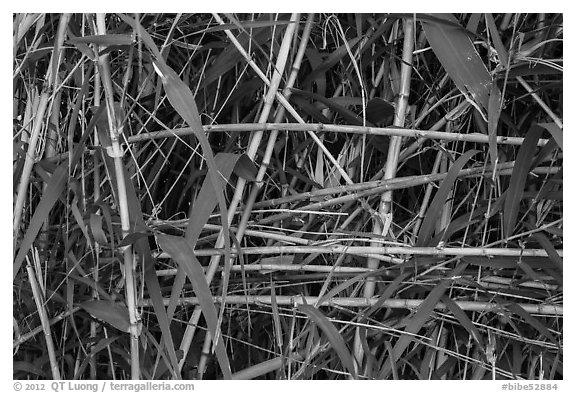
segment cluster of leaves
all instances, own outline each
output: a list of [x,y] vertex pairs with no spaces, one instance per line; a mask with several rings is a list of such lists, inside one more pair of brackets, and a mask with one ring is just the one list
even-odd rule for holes
[[[235,14],[218,15],[110,14],[100,21],[92,14],[14,14],[13,130],[14,228],[14,378],[131,378],[137,361],[141,378],[295,378],[302,379],[369,378],[421,379],[562,378],[562,314],[545,308],[562,309],[562,113],[563,21],[559,14],[485,14],[437,15],[321,14],[317,15]],[[431,250],[426,256],[364,252],[322,253],[318,248],[332,245],[345,247],[395,245]],[[138,318],[135,322],[127,294],[126,254],[136,262],[134,281]],[[262,131],[249,123],[310,123],[310,131],[283,131],[279,126]],[[381,194],[394,189],[391,223],[381,209]],[[445,248],[483,250],[480,254],[431,256]],[[422,130],[418,137],[389,137],[401,127]],[[375,286],[368,306],[362,294],[369,282]],[[236,298],[246,299],[223,306],[213,296]],[[396,166],[394,183],[384,173],[389,166]],[[541,251],[529,255],[504,253],[508,250]],[[379,268],[367,268],[375,257],[380,258]],[[243,268],[266,263],[262,271]],[[453,140],[432,131],[459,135]],[[130,339],[138,337],[136,355]],[[124,202],[128,223],[122,219]]]

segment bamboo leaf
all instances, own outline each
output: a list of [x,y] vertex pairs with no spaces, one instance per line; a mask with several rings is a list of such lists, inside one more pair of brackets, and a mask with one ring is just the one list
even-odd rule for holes
[[14,261],[13,268],[13,279],[15,279],[17,274],[26,255],[29,251],[39,231],[55,203],[59,198],[63,191],[68,179],[68,166],[66,162],[58,167],[50,178],[43,195],[31,219]]
[[[302,84],[304,86],[308,85],[311,81],[315,79],[319,73],[322,73],[329,69],[333,66],[337,64],[342,58],[348,54],[347,48],[345,44],[341,44],[337,49],[330,53],[324,62],[320,66],[316,68],[307,76],[305,80]],[[356,37],[349,40],[347,44],[351,51],[359,42],[362,38],[362,37]]]
[[[209,180],[205,179],[198,195],[192,206],[189,217],[185,238],[193,249],[204,227],[217,204],[217,200],[213,196],[216,191]],[[242,156],[238,154],[224,153],[220,153],[215,156],[215,161],[221,176],[220,180],[223,186],[228,182],[233,171]],[[175,310],[182,292],[183,286],[186,281],[182,278],[184,273],[183,269],[178,269],[177,276],[172,288],[168,309],[170,311]]]
[[520,203],[523,196],[526,181],[537,146],[538,141],[542,132],[542,128],[538,126],[532,126],[528,132],[523,143],[520,148],[517,156],[507,191],[503,213],[503,223],[504,237],[507,238],[512,235],[516,225],[516,221],[520,207]]
[[511,312],[515,314],[521,318],[529,325],[536,329],[544,336],[551,340],[555,345],[560,346],[560,345],[553,335],[550,332],[547,327],[543,325],[540,321],[531,315],[525,310],[516,303],[512,302],[505,304],[505,307]]
[[104,46],[121,45],[125,46],[130,45],[134,42],[134,38],[130,35],[124,34],[108,34],[104,35],[97,35],[78,37],[68,39],[68,42],[74,45],[79,44],[96,44]]
[[108,244],[108,242],[102,226],[103,218],[102,216],[92,213],[90,217],[89,223],[91,232],[94,238],[99,244],[106,245]]
[[118,336],[113,336],[111,337],[107,337],[100,340],[97,344],[90,348],[90,353],[85,357],[80,366],[76,371],[74,378],[76,380],[80,379],[83,373],[90,361],[92,359],[101,351],[107,348],[115,341],[120,337]]
[[440,281],[432,290],[420,306],[417,311],[407,324],[405,332],[399,339],[394,347],[394,355],[386,362],[383,374],[385,378],[391,370],[391,362],[398,361],[414,337],[430,317],[434,315],[434,310],[436,305],[444,294],[453,281],[452,277],[459,277],[468,264],[461,262],[452,271],[447,274],[446,278]]
[[435,196],[427,211],[419,231],[416,246],[427,246],[436,225],[436,221],[448,196],[454,185],[460,171],[472,156],[473,156],[479,152],[476,150],[470,150],[465,153],[452,165]]
[[488,113],[488,124],[489,146],[489,151],[492,164],[496,165],[498,157],[497,144],[497,133],[498,125],[500,117],[501,109],[501,94],[498,88],[496,83],[493,83],[491,88],[489,100]]
[[387,101],[381,98],[375,97],[370,100],[366,105],[365,114],[366,118],[369,122],[377,125],[382,124],[386,120],[394,116],[395,110],[393,105]]
[[119,248],[134,244],[141,239],[146,238],[152,235],[150,232],[142,231],[140,232],[133,232],[124,237],[118,245]]
[[480,333],[474,324],[466,314],[451,298],[443,294],[442,298],[442,302],[446,305],[448,309],[454,316],[457,320],[468,332],[471,336],[478,344],[480,348],[485,348],[484,343],[482,337]]
[[[554,266],[562,272],[563,270],[563,259],[559,255],[557,251],[551,241],[544,234],[540,232],[541,233],[535,233],[532,235],[538,242],[546,251],[550,259]],[[533,226],[529,226],[533,228]]]
[[539,123],[538,125],[542,127],[548,131],[552,136],[562,151],[563,149],[563,130],[554,123]]
[[499,60],[501,67],[505,69],[508,67],[508,63],[509,59],[508,52],[505,47],[501,39],[500,34],[497,28],[495,23],[494,18],[489,12],[485,14],[486,23],[489,29],[490,33],[490,37],[494,44]]
[[128,310],[125,304],[104,300],[94,300],[81,303],[80,306],[97,319],[104,321],[123,332],[129,333],[130,324]]
[[329,341],[337,353],[342,363],[354,379],[356,375],[354,361],[341,335],[334,325],[328,320],[320,310],[310,305],[300,304],[298,306],[298,310],[306,314],[326,335]]
[[492,79],[487,69],[470,39],[464,28],[454,26],[458,24],[458,20],[451,14],[432,14],[437,20],[425,18],[421,20],[426,36],[434,52],[451,78],[462,93],[467,97],[477,103],[480,108],[486,111],[488,107],[489,96]]
[[324,104],[329,108],[334,111],[338,113],[346,119],[346,121],[353,125],[363,125],[362,118],[357,115],[353,112],[342,106],[334,102],[330,99],[317,94],[295,88],[291,89],[293,95],[298,95],[313,99],[319,101]]
[[236,162],[234,169],[234,173],[240,177],[250,181],[256,181],[256,178],[258,171],[254,163],[245,153],[241,155],[237,155]]
[[194,251],[186,239],[168,235],[159,234],[157,237],[158,244],[164,251],[172,257],[185,272],[192,284],[195,293],[199,300],[200,305],[209,330],[212,335],[215,346],[216,356],[226,379],[231,379],[231,371],[229,362],[220,332],[220,328],[218,325],[218,317],[210,289],[206,281],[204,270],[194,255]]

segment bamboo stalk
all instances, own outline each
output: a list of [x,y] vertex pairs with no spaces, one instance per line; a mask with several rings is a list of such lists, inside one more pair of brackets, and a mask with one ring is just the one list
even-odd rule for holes
[[[366,189],[346,195],[314,203],[301,207],[301,210],[313,210],[320,209],[344,203],[358,200],[365,197],[380,194],[386,190],[394,190],[429,183],[422,178],[414,178],[416,179],[407,180],[406,183],[397,182],[393,182],[379,186],[370,189]],[[298,214],[297,210],[290,213],[281,213],[258,220],[258,224],[262,225],[272,223],[292,216]],[[428,176],[447,176],[444,174],[440,174],[438,175],[425,175]]]
[[[264,274],[275,272],[307,272],[331,274],[346,275],[352,275],[363,274],[372,272],[376,275],[389,275],[387,270],[372,269],[363,267],[335,266],[329,265],[317,265],[309,264],[305,265],[299,264],[294,265],[282,264],[254,263],[242,266],[238,265],[231,266],[231,272],[258,272]],[[480,278],[479,283],[488,288],[508,288],[513,285],[518,287],[531,288],[552,291],[564,289],[558,285],[548,284],[543,282],[529,281],[514,282],[514,280],[510,278],[495,276],[488,276]],[[177,274],[177,269],[165,269],[156,271],[158,276],[173,276]],[[221,267],[217,270],[222,271]],[[470,280],[474,277],[468,277]],[[542,277],[543,281],[546,278]]]
[[[114,168],[117,180],[118,200],[118,208],[121,221],[122,237],[127,236],[130,232],[130,222],[122,158],[123,154],[119,141],[122,130],[115,112],[114,96],[108,59],[108,53],[97,57],[104,89],[108,115],[108,121],[113,152]],[[122,250],[124,266],[126,300],[130,322],[129,330],[130,334],[131,380],[140,380],[139,333],[138,325],[139,320],[136,303],[136,296],[135,257],[132,252],[132,248],[129,244]],[[105,14],[99,13],[96,18],[98,33],[102,35],[106,35]]]
[[[31,339],[44,330],[44,326],[41,325],[18,337],[13,341],[13,348],[16,348],[23,343]],[[51,326],[63,320],[81,309],[80,307],[74,307],[73,309],[63,312],[55,317],[48,320],[48,325]]]
[[[308,123],[243,123],[235,124],[203,125],[204,131],[208,133],[215,132],[240,132],[269,131],[320,132],[329,132],[379,136],[399,136],[409,138],[419,138],[461,142],[489,143],[488,135],[477,133],[454,133],[448,134],[442,131],[438,131],[415,129],[410,129],[399,127],[380,127]],[[128,143],[137,143],[154,139],[162,139],[193,134],[191,127],[176,128],[130,136],[127,139]],[[497,136],[496,143],[506,145],[522,145],[524,137],[515,137]],[[544,146],[549,139],[540,139],[537,146]]]
[[[498,248],[486,248],[482,247],[466,248],[409,247],[387,246],[352,246],[331,245],[327,246],[281,246],[259,247],[246,247],[242,248],[241,253],[247,255],[290,254],[307,253],[332,254],[346,254],[366,256],[382,259],[389,261],[392,258],[384,258],[385,255],[422,255],[443,257],[446,256],[483,256],[488,258],[497,256],[516,257],[548,257],[548,253],[543,249]],[[196,256],[201,256],[224,255],[226,250],[223,248],[214,248],[210,249],[201,249],[193,251]],[[167,254],[162,252],[155,255],[157,258],[164,259],[171,257]],[[558,248],[557,253],[561,258],[563,255],[563,250]],[[234,247],[229,251],[233,254],[237,254],[238,250]],[[402,263],[404,260],[397,259],[397,263]]]
[[[379,301],[378,297],[367,298],[349,297],[334,297],[317,304],[322,307],[330,306],[349,307],[368,307],[373,306]],[[530,314],[536,314],[563,317],[563,305],[519,303],[518,305]],[[502,306],[496,303],[490,302],[454,300],[454,301],[463,311],[494,312],[498,313],[502,311]],[[225,304],[230,305],[234,304],[267,305],[272,305],[272,297],[265,295],[256,296],[250,295],[246,296],[242,295],[228,295],[225,299]],[[425,300],[419,299],[388,299],[381,304],[381,308],[406,309],[417,310]],[[278,305],[289,306],[295,307],[299,304],[316,304],[321,298],[314,296],[299,296],[276,296],[275,300]],[[198,298],[194,297],[185,297],[179,299],[179,305],[195,305],[199,304]],[[143,299],[139,305],[143,307],[152,307],[152,302],[148,299]],[[447,308],[442,302],[438,302],[434,308],[437,310],[446,310]],[[216,303],[222,304],[223,300],[221,296],[215,296],[212,300]],[[164,304],[168,305],[169,299],[164,299]]]
[[44,297],[38,285],[34,271],[28,260],[27,266],[26,266],[31,288],[32,290],[33,296],[38,312],[46,344],[46,349],[48,353],[53,380],[60,380],[61,378],[60,372],[58,366],[58,362],[56,357],[54,343],[53,343],[50,325],[45,307]]

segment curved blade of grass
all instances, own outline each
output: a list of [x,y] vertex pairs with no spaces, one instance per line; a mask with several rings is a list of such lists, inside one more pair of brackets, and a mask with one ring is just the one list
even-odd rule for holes
[[234,173],[238,176],[243,178],[249,181],[256,181],[256,178],[258,171],[253,161],[245,153],[240,155],[234,155],[235,164],[234,167]]
[[552,262],[554,266],[562,272],[563,270],[563,259],[559,255],[551,241],[542,233],[535,233],[531,236],[534,237],[546,251]]
[[518,152],[508,188],[503,211],[503,223],[504,237],[507,238],[512,235],[516,224],[516,220],[519,212],[521,200],[523,196],[526,179],[530,169],[532,160],[536,151],[538,141],[542,133],[543,129],[536,125],[530,128]]
[[539,123],[538,125],[542,127],[548,131],[552,136],[562,151],[563,149],[563,130],[554,123]]
[[[86,140],[91,133],[97,121],[102,114],[105,107],[103,105],[94,115],[92,119],[74,150],[72,156],[71,163],[64,162],[59,166],[55,170],[50,178],[43,195],[31,219],[13,264],[13,279],[15,279],[18,272],[25,257],[37,236],[39,231],[55,203],[61,195],[68,180],[68,167],[74,168],[82,155]],[[77,98],[77,103],[83,100],[83,95],[79,94]],[[84,88],[80,91],[84,92]]]
[[151,37],[144,29],[139,22],[125,15],[119,14],[119,16],[135,30],[152,53],[154,58],[153,63],[155,71],[161,78],[169,102],[178,113],[188,124],[192,129],[201,146],[204,157],[207,163],[209,174],[219,203],[226,250],[226,259],[229,259],[230,253],[230,248],[227,206],[224,197],[224,192],[221,185],[218,170],[210,144],[203,128],[196,104],[194,96],[189,88],[179,77],[174,70],[167,65]]
[[218,317],[210,289],[206,281],[204,270],[194,255],[194,251],[186,239],[168,235],[158,234],[157,241],[160,247],[175,260],[186,273],[192,284],[195,294],[199,300],[200,306],[210,332],[214,339],[216,356],[224,375],[226,379],[231,379],[231,371],[230,364],[223,343],[218,324]]
[[[194,247],[201,232],[213,211],[218,201],[212,196],[218,192],[210,181],[207,178],[203,183],[200,192],[193,205],[189,215],[188,225],[185,236],[191,247]],[[220,190],[222,190],[242,156],[243,155],[228,153],[218,153],[215,157],[215,162],[219,175],[219,180]]]
[[356,37],[351,39],[347,43],[347,45],[343,44],[331,53],[328,56],[324,62],[318,67],[311,72],[306,78],[302,85],[305,86],[315,79],[318,74],[323,72],[329,69],[340,61],[344,56],[348,54],[347,46],[351,50],[359,43],[362,37]]
[[54,204],[58,199],[63,191],[68,179],[68,172],[67,163],[63,163],[56,169],[50,179],[40,202],[35,211],[17,254],[13,266],[13,279],[15,279],[17,274],[26,255],[29,251],[38,233]]
[[42,367],[37,366],[30,362],[22,361],[13,361],[13,374],[19,371],[40,376],[44,379],[51,379],[50,375],[45,373],[41,368]]
[[398,361],[414,337],[419,331],[427,320],[434,314],[434,310],[436,305],[449,287],[453,282],[453,277],[459,277],[467,266],[466,262],[460,262],[451,272],[447,274],[447,277],[439,282],[430,293],[407,324],[405,332],[399,339],[394,347],[394,356],[386,361],[383,371],[383,373],[385,379],[391,370],[391,362]]
[[321,102],[334,111],[338,113],[347,120],[350,124],[362,126],[363,124],[362,118],[353,112],[342,106],[334,102],[330,99],[319,95],[320,94],[313,93],[295,88],[291,88],[292,95],[299,95],[316,100]]
[[374,272],[370,271],[365,273],[360,274],[344,281],[334,287],[317,301],[317,304],[322,304],[330,300],[340,292],[353,285],[360,281],[362,281],[371,276],[379,273],[380,270]]
[[485,348],[481,334],[473,323],[464,311],[459,307],[457,303],[452,300],[449,296],[443,295],[442,298],[442,302],[446,305],[448,309],[454,316],[458,321],[468,332],[472,337],[478,344],[480,348]]
[[[330,124],[331,120],[324,116],[320,110],[306,99],[302,97],[295,95],[290,96],[290,103],[295,104],[299,107],[299,109],[307,114],[313,118],[317,122],[325,124]],[[293,119],[288,113],[287,115],[289,119]]]
[[442,206],[446,203],[447,198],[454,185],[460,171],[472,156],[473,156],[479,152],[476,150],[469,150],[460,157],[451,167],[441,185],[428,209],[425,217],[420,228],[416,245],[417,247],[426,246],[430,239],[435,228],[437,219],[442,210]]
[[121,303],[115,303],[105,300],[93,300],[81,303],[80,306],[81,307],[94,317],[107,323],[125,333],[129,333],[130,324],[127,306]]
[[120,337],[118,336],[114,336],[112,337],[104,338],[100,340],[97,344],[90,348],[90,352],[87,357],[83,360],[81,364],[78,368],[74,376],[74,379],[77,380],[81,378],[82,374],[88,365],[90,360],[100,352],[108,347],[115,341]]
[[[204,227],[207,222],[217,203],[213,196],[216,191],[209,180],[205,179],[198,195],[192,206],[185,235],[185,238],[193,249]],[[242,156],[237,154],[227,153],[218,153],[215,157],[216,164],[221,175],[220,179],[223,187],[225,186],[238,162]],[[183,285],[186,283],[183,279],[183,270],[178,268],[177,277],[172,288],[168,309],[168,314],[171,318],[173,312],[178,304],[178,300],[182,293]]]
[[89,220],[90,230],[94,238],[99,244],[103,245],[107,245],[108,243],[106,236],[103,229],[103,217],[99,215],[92,213]]
[[427,18],[421,20],[426,36],[434,52],[451,78],[462,93],[477,103],[485,112],[488,108],[489,95],[492,79],[486,67],[464,28],[453,26],[459,22],[452,14],[432,14],[436,18],[450,23],[443,23]]
[[347,347],[342,336],[336,328],[324,315],[320,310],[310,305],[298,305],[298,310],[302,311],[326,334],[328,339],[332,345],[344,366],[352,376],[355,379],[356,375],[353,357]]
[[508,68],[508,52],[505,47],[500,36],[500,33],[495,23],[494,18],[491,13],[486,13],[485,16],[486,23],[489,29],[491,38],[499,58],[500,64],[503,68]]
[[560,348],[560,343],[556,339],[550,332],[546,326],[542,324],[539,320],[531,315],[525,310],[516,303],[508,303],[504,305],[510,312],[515,314],[521,318],[529,325],[536,329],[543,335],[552,341],[556,345]]

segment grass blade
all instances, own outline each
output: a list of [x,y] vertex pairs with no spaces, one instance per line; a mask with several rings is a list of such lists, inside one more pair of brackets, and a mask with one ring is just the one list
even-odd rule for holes
[[427,245],[433,233],[438,216],[441,212],[444,204],[458,177],[458,174],[471,157],[479,152],[476,150],[469,150],[460,157],[451,167],[441,185],[428,209],[425,217],[420,228],[417,241],[415,246],[423,246]]
[[520,148],[516,159],[509,185],[503,211],[503,222],[504,237],[507,238],[513,234],[516,224],[516,220],[519,212],[521,200],[524,193],[524,188],[534,155],[537,148],[537,143],[542,133],[542,128],[538,126],[532,126],[528,132],[523,143]]
[[552,136],[562,151],[563,149],[563,130],[554,123],[539,123],[538,125],[542,127],[548,131]]
[[91,301],[85,301],[79,305],[91,315],[97,319],[104,321],[123,332],[129,333],[130,322],[126,305],[119,303],[115,303],[105,300],[95,300]]
[[423,326],[426,321],[434,314],[434,308],[449,287],[453,281],[452,277],[457,277],[463,272],[467,265],[465,262],[461,262],[457,267],[447,274],[446,278],[440,281],[434,288],[420,306],[415,314],[407,324],[404,334],[398,340],[394,347],[394,356],[386,362],[383,373],[385,379],[391,370],[391,362],[398,361],[414,337]]
[[302,305],[298,305],[298,309],[306,314],[312,321],[316,323],[325,334],[335,350],[344,366],[352,376],[354,378],[356,378],[355,366],[353,358],[345,343],[343,338],[336,328],[324,315],[320,310],[310,305]]
[[212,298],[212,294],[206,280],[203,268],[195,257],[194,252],[187,240],[183,238],[168,235],[158,234],[157,240],[160,247],[173,258],[186,273],[192,284],[195,293],[199,300],[202,311],[210,332],[214,339],[216,356],[226,379],[231,379],[231,370],[230,365],[219,329],[217,312]]
[[474,101],[484,111],[488,110],[489,93],[492,79],[487,69],[470,39],[465,29],[453,26],[459,21],[451,14],[433,14],[439,20],[425,19],[421,20],[427,38],[434,52],[451,78],[462,93]]

